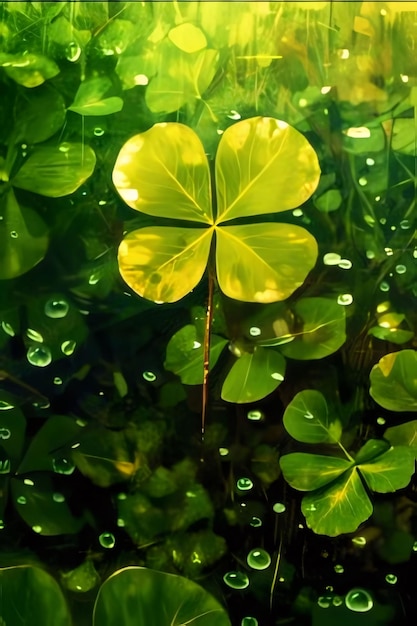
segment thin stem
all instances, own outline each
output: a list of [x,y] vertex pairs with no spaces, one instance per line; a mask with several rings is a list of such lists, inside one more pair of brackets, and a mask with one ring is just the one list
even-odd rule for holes
[[213,315],[214,274],[212,269],[209,265],[208,276],[208,297],[206,315],[206,320],[204,338],[203,378],[202,401],[201,430],[201,436],[202,442],[204,442],[206,415],[207,415],[208,399],[208,389],[209,367],[210,352],[211,330]]
[[345,448],[341,443],[339,440],[338,442],[337,442],[339,446],[346,456],[348,460],[352,462],[354,461],[353,457],[349,454]]

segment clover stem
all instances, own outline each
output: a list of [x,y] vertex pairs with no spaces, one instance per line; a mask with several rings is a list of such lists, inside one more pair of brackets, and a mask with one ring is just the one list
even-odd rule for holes
[[215,279],[214,270],[211,263],[209,263],[208,274],[208,294],[206,314],[204,338],[203,377],[202,400],[201,429],[201,437],[202,443],[204,442],[206,415],[207,415],[208,399],[208,385],[209,369],[210,351],[211,331],[213,315],[213,303],[214,285]]
[[348,460],[352,462],[354,461],[353,457],[349,454],[345,448],[341,443],[339,440],[338,442],[337,442],[339,446],[344,453]]

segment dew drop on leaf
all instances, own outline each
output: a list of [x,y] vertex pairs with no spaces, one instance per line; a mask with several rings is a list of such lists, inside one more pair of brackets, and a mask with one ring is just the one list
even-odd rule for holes
[[142,375],[145,381],[146,380],[148,382],[153,382],[156,380],[157,376],[151,371],[144,371]]
[[415,552],[417,552],[417,541],[415,541],[412,547],[412,550]]
[[271,558],[268,552],[261,548],[257,548],[250,551],[247,556],[247,562],[250,567],[257,570],[263,570],[268,568],[271,563]]
[[263,526],[262,525],[262,521],[259,517],[255,516],[254,516],[251,518],[250,525],[251,526],[255,528]]
[[326,609],[330,607],[332,601],[332,597],[330,596],[320,596],[317,602],[318,606],[324,609]]
[[271,378],[272,378],[281,382],[285,379],[284,378],[279,372],[275,372],[271,373]]
[[272,507],[274,512],[278,514],[285,512],[286,508],[286,507],[283,503],[277,502]]
[[243,477],[238,479],[236,485],[238,490],[243,491],[247,491],[252,489],[253,488],[253,484],[252,480],[246,477]]
[[393,585],[394,584],[396,584],[397,580],[398,580],[396,575],[394,574],[387,574],[385,577],[386,582]]
[[33,480],[26,478],[28,479],[24,479],[24,481],[23,481],[26,486],[34,486],[34,484],[35,484]]
[[339,263],[342,259],[340,255],[336,253],[326,253],[323,257],[323,263],[328,266],[338,265]]
[[110,549],[114,547],[116,542],[115,538],[113,534],[108,532],[103,532],[105,533],[100,534],[99,539],[100,544],[103,548]]
[[75,42],[70,42],[67,46],[65,50],[65,56],[68,61],[72,62],[76,62],[80,58],[82,51],[81,47]]
[[25,505],[27,502],[26,498],[23,496],[19,496],[17,499],[17,503],[21,505]]
[[58,503],[62,503],[65,502],[65,498],[63,494],[57,492],[55,493],[54,493],[52,497],[53,497],[54,502]]
[[386,421],[385,418],[381,417],[378,417],[377,420],[376,419],[378,425],[385,425]]
[[252,410],[247,412],[247,419],[251,421],[259,421],[263,420],[264,416],[261,410]]
[[389,284],[385,281],[382,281],[380,284],[380,290],[384,292],[388,292],[390,288]]
[[42,531],[42,527],[39,525],[34,525],[32,528],[32,529],[35,533],[40,534]]
[[53,379],[53,383],[56,385],[61,385],[63,382],[61,378],[60,377],[56,377]]
[[3,321],[1,322],[1,326],[4,332],[10,336],[12,337],[16,335],[15,334],[13,327],[8,323]]
[[2,400],[0,400],[0,410],[6,410],[13,409],[14,407],[13,405],[6,401]]
[[0,519],[0,530],[3,530],[5,528],[5,524],[3,520]]
[[126,524],[124,519],[122,518],[118,518],[117,521],[117,526],[120,527],[125,527]]
[[332,604],[337,607],[342,605],[343,603],[343,599],[339,596],[334,596],[332,600]]
[[401,275],[402,274],[406,273],[407,269],[405,265],[401,264],[400,264],[395,267],[395,269],[396,273]]
[[248,576],[244,573],[236,571],[231,571],[226,573],[223,577],[224,582],[230,587],[234,589],[246,589],[249,585],[249,580]]
[[32,346],[28,349],[27,354],[27,359],[31,365],[38,367],[45,367],[49,365],[52,361],[51,350],[47,346],[41,345],[43,346]]
[[104,129],[103,129],[100,127],[95,127],[93,132],[96,137],[100,137],[104,135],[105,133]]
[[18,238],[18,234],[17,232],[13,230],[13,231],[10,232],[10,236],[13,238]]
[[249,334],[254,337],[259,336],[261,333],[261,329],[258,327],[254,326],[249,329]]
[[54,319],[64,318],[67,314],[69,310],[69,306],[68,302],[62,299],[49,299],[45,304],[44,311],[47,316]]
[[229,449],[227,448],[221,447],[220,449],[219,447],[219,452],[220,456],[227,456],[229,453]]
[[344,569],[343,565],[339,564],[336,564],[334,567],[334,571],[339,574],[340,574],[344,573]]
[[358,546],[362,547],[366,545],[366,538],[362,536],[357,536],[352,539],[352,543],[353,543]]
[[63,457],[57,457],[52,460],[52,464],[54,472],[59,474],[70,475],[74,472],[75,468],[74,463],[70,459]]
[[26,332],[27,337],[30,339],[39,343],[43,343],[43,336],[38,331],[34,330],[35,329],[28,328]]
[[339,263],[337,264],[339,268],[348,270],[352,268],[352,262],[348,259],[341,259]]
[[258,626],[258,621],[257,619],[253,617],[247,616],[248,617],[244,617],[241,622],[241,626]]
[[345,598],[345,603],[346,607],[352,611],[357,612],[366,612],[372,609],[373,605],[373,600],[370,594],[366,590],[358,588],[354,588],[348,592]]
[[348,294],[342,294],[338,296],[337,301],[338,304],[343,306],[347,306],[353,303],[353,297],[352,295],[347,293]]
[[64,355],[69,356],[73,354],[75,350],[76,346],[76,342],[72,340],[65,340],[61,345],[61,351],[62,351]]

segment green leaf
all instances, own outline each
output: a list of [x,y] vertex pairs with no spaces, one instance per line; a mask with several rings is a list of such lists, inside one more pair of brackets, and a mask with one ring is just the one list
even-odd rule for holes
[[320,392],[313,390],[305,390],[298,393],[286,408],[283,419],[284,425],[288,433],[295,439],[301,442],[310,443],[335,443],[339,441],[342,433],[342,426],[339,419],[334,417],[329,417],[327,403],[324,397]]
[[59,197],[73,193],[90,177],[94,170],[96,159],[94,151],[88,146],[80,143],[64,143],[57,147],[47,146],[37,147],[25,162],[12,181],[14,186],[46,196]]
[[337,210],[341,206],[343,199],[341,193],[339,189],[329,189],[313,200],[316,208],[320,211],[324,213],[328,213]]
[[302,298],[294,305],[294,312],[302,320],[302,330],[297,334],[292,342],[282,346],[281,350],[284,355],[291,358],[300,360],[321,359],[337,351],[344,343],[346,339],[345,328],[345,308],[334,301],[326,298]]
[[414,332],[413,331],[397,328],[388,328],[379,326],[375,326],[368,331],[370,335],[375,337],[384,341],[388,341],[398,345],[401,345],[408,342],[412,340],[414,336]]
[[118,256],[119,270],[126,283],[139,295],[157,303],[178,301],[192,290],[201,280],[207,264],[212,236],[212,229],[165,227],[156,226],[136,230],[126,235],[119,247]]
[[19,205],[12,188],[6,194],[0,197],[0,212],[3,218],[0,222],[0,280],[15,278],[29,271],[43,259],[47,251],[49,242],[47,226],[38,214],[32,209]]
[[[186,325],[172,336],[167,346],[166,357],[164,364],[165,369],[171,371],[180,377],[182,382],[189,385],[195,385],[202,384],[203,380],[203,368],[204,348],[203,343],[204,339],[200,335],[194,325]],[[215,365],[228,340],[216,335],[211,335],[210,346],[210,369]]]
[[64,123],[66,114],[64,100],[61,94],[50,85],[45,84],[28,92],[26,91],[19,93],[15,105],[15,126],[13,136],[15,143],[25,142],[30,144],[42,142],[53,136],[57,131],[61,129]]
[[397,426],[390,427],[386,430],[383,437],[390,442],[392,446],[408,446],[413,452],[417,460],[417,419]]
[[[316,240],[306,229],[295,225],[269,223],[234,226],[216,227],[217,248],[216,255],[217,274],[220,288],[228,297],[242,301],[268,303],[286,299],[303,283],[307,275],[314,266],[317,258],[318,249]],[[257,204],[252,207],[256,213]]]
[[28,624],[35,626],[71,626],[72,622],[64,596],[58,584],[48,573],[37,567],[22,565],[24,566],[8,567],[0,570],[0,588],[2,592],[2,603],[1,614],[3,623],[7,625]]
[[350,468],[352,467],[352,462],[347,459],[329,456],[304,453],[292,453],[281,457],[280,464],[285,480],[294,488],[301,491],[311,491],[325,486],[332,482]]
[[364,478],[370,489],[376,492],[383,493],[393,492],[408,485],[415,470],[415,456],[412,450],[404,446],[391,447],[391,448],[379,456],[365,464],[361,463],[358,467],[361,474]]
[[372,513],[373,507],[356,469],[352,468],[349,472],[344,473],[331,484],[304,496],[301,507],[306,519],[308,527],[318,534],[322,534],[334,537],[346,533],[354,532]]
[[51,476],[43,473],[36,473],[25,479],[11,478],[11,493],[16,509],[21,517],[34,532],[43,536],[51,536],[63,534],[74,534],[78,532],[83,524],[83,520],[74,517],[63,494],[55,491]]
[[52,78],[60,72],[59,66],[51,59],[39,54],[30,53],[12,54],[0,53],[0,66],[4,66],[7,75],[19,84],[29,88],[37,87],[45,82],[45,80]]
[[342,141],[343,149],[348,152],[357,155],[367,155],[373,152],[381,152],[385,146],[386,138],[382,124],[372,125],[356,127],[352,127],[343,132]]
[[201,50],[190,54],[181,50],[169,40],[165,40],[159,47],[159,53],[158,74],[150,82],[147,88],[145,96],[146,104],[152,113],[168,113],[176,111],[188,103],[192,104],[196,99],[200,100],[212,81],[216,73],[219,55],[217,51],[212,49]]
[[113,172],[113,182],[118,192],[126,203],[132,208],[150,215],[198,222],[211,225],[213,220],[211,204],[210,177],[208,162],[202,145],[196,134],[189,128],[181,124],[173,123],[161,123],[142,133],[134,136],[125,143],[118,155]]
[[[235,218],[282,212],[300,206],[312,195],[319,182],[320,170],[316,153],[310,144],[303,135],[283,121],[267,117],[254,117],[238,123],[228,128],[222,136],[217,152],[215,170],[219,221],[224,222]],[[294,235],[294,244],[298,238]]]
[[119,97],[111,97],[103,98],[112,86],[111,80],[107,77],[99,77],[97,78],[92,78],[81,83],[75,96],[74,101],[68,109],[81,115],[86,116],[91,116],[108,115],[120,111],[123,106],[123,100]]
[[61,573],[61,581],[66,588],[71,591],[77,593],[85,593],[93,589],[100,583],[100,577],[95,568],[94,563],[88,557],[81,565],[67,572]]
[[150,626],[172,626],[176,624],[195,624],[199,626],[230,626],[230,622],[224,609],[217,601],[201,587],[187,578],[139,567],[128,567],[116,572],[101,586],[94,609],[93,626],[110,626],[116,622],[125,626],[136,626],[141,623]]
[[199,28],[190,23],[183,23],[171,29],[168,34],[169,40],[178,48],[184,52],[189,53],[195,53],[207,47],[207,41],[205,35]]
[[384,439],[371,439],[366,442],[361,448],[356,455],[355,460],[355,464],[359,466],[375,459],[389,450],[390,446],[388,442]]
[[386,409],[394,411],[417,411],[417,352],[413,350],[404,350],[394,353],[390,353],[386,355],[379,360],[378,364],[373,367],[370,374],[370,394],[375,401]]
[[40,429],[31,439],[29,446],[23,459],[18,469],[18,474],[23,474],[36,471],[54,471],[54,459],[64,457],[70,454],[71,445],[77,442],[83,428],[75,420],[66,416],[54,415],[49,417]]
[[395,119],[393,127],[391,143],[391,147],[393,150],[407,155],[416,156],[415,129],[415,117],[410,118],[399,118]]
[[151,51],[145,51],[142,55],[130,56],[123,55],[119,57],[115,71],[119,77],[124,90],[130,89],[136,86],[144,86],[148,84],[150,79],[156,74],[158,65],[156,55]]
[[259,347],[255,347],[254,352],[250,354],[246,352],[234,363],[223,384],[221,394],[222,399],[228,402],[239,403],[249,403],[262,399],[274,391],[284,379],[286,366],[285,361],[281,354],[273,350]]

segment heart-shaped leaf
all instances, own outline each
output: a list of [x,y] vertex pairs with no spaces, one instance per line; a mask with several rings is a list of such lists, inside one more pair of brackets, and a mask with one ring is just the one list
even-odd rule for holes
[[368,462],[360,464],[359,469],[367,484],[372,491],[383,493],[393,492],[407,486],[415,469],[415,456],[412,450],[404,446],[392,447],[382,454]]
[[123,100],[119,97],[112,96],[105,98],[104,95],[108,92],[112,85],[111,80],[107,77],[92,78],[81,83],[75,96],[74,101],[68,109],[81,115],[86,116],[108,115],[120,111],[123,106]]
[[386,409],[394,411],[417,411],[417,352],[413,350],[403,350],[395,353],[390,353],[381,358],[377,365],[372,368],[370,375],[370,394],[375,401]]
[[94,170],[96,161],[95,153],[89,146],[79,143],[63,143],[58,147],[47,146],[37,147],[24,163],[12,181],[14,186],[46,196],[53,197],[61,197],[73,193],[90,177]]
[[384,436],[393,446],[405,446],[410,448],[413,452],[417,460],[417,420],[415,420],[396,426],[390,427],[385,431]]
[[18,624],[31,624],[31,626],[71,626],[72,622],[64,596],[58,584],[48,573],[37,567],[25,566],[8,567],[0,570],[0,588],[2,592],[2,600],[1,615],[3,623],[7,625]]
[[329,416],[327,402],[323,395],[319,392],[315,390],[305,390],[298,393],[286,408],[283,419],[284,425],[288,433],[295,439],[301,442],[310,443],[335,443],[339,441],[342,433],[342,427],[339,419],[336,417]]
[[270,349],[265,349],[260,347],[256,347],[252,353],[245,353],[234,363],[227,376],[223,384],[221,394],[222,399],[228,402],[239,403],[249,403],[262,399],[274,391],[284,379],[286,366],[285,360],[280,353]]
[[201,587],[192,581],[182,577],[140,567],[128,567],[114,573],[101,587],[95,604],[93,620],[94,626],[109,626],[116,621],[123,626],[169,626],[191,624],[202,626],[230,626],[230,621],[223,607],[207,592]]

